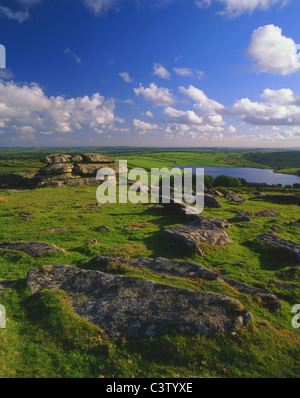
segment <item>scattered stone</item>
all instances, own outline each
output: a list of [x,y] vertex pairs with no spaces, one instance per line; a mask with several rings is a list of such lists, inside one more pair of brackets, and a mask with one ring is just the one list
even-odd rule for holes
[[95,238],[94,240],[89,241],[87,245],[91,247],[98,246],[98,242]]
[[141,258],[129,260],[118,257],[107,257],[99,255],[90,260],[87,266],[100,271],[105,272],[110,264],[120,264],[139,269],[149,269],[157,273],[177,277],[193,279],[201,279],[207,281],[213,281],[215,280],[224,281],[235,289],[244,294],[251,295],[256,295],[260,297],[264,306],[268,308],[271,311],[278,311],[281,307],[281,301],[270,291],[253,287],[241,282],[236,281],[200,265],[192,262],[172,260],[164,258]]
[[271,247],[275,247],[287,253],[293,257],[300,261],[300,244],[298,244],[290,240],[286,240],[278,236],[273,233],[266,233],[262,235],[261,235],[256,238],[257,241],[262,242],[266,245]]
[[100,203],[96,202],[97,203],[93,203],[86,205],[90,207],[94,207],[101,208],[102,207]]
[[107,231],[110,231],[110,228],[107,226],[105,225],[101,225],[103,226],[98,227],[98,229],[103,229]]
[[42,163],[51,164],[67,163],[71,161],[71,157],[70,155],[58,154],[52,154],[47,156],[42,159],[41,160]]
[[246,199],[241,197],[234,193],[230,194],[228,194],[224,197],[227,199],[237,204],[243,204],[246,200]]
[[212,223],[207,221],[201,221],[199,218],[186,225],[175,227],[164,231],[164,233],[177,242],[181,244],[192,253],[196,253],[202,256],[204,255],[203,251],[201,247],[201,243],[205,243],[214,246],[220,246],[231,243],[233,242],[226,232],[222,230]]
[[251,218],[252,214],[251,212],[242,212],[236,215],[236,216],[229,219],[228,220],[228,221],[233,223],[238,222],[251,222]]
[[55,246],[54,244],[51,244],[39,242],[5,242],[1,244],[0,243],[0,248],[5,249],[14,250],[23,252],[28,255],[34,257],[36,257],[55,252],[64,252],[64,250]]
[[69,229],[64,227],[59,227],[55,228],[50,228],[43,230],[46,232],[65,232],[69,231]]
[[268,210],[264,210],[262,211],[261,211],[255,214],[256,217],[276,217],[280,215],[281,213],[276,211]]
[[134,339],[167,334],[186,334],[193,335],[202,334],[209,336],[221,333],[233,333],[254,320],[252,314],[246,311],[238,300],[222,295],[206,292],[196,292],[160,284],[139,278],[115,276],[92,270],[84,270],[64,265],[57,265],[50,267],[29,270],[27,277],[27,285],[32,295],[44,288],[65,290],[72,301],[71,305],[79,316],[99,326],[109,338],[121,338]]
[[218,200],[214,197],[212,195],[206,194],[204,196],[204,207],[215,208],[221,208],[222,206]]
[[269,282],[269,284],[272,284],[276,287],[283,290],[292,291],[296,289],[296,286],[292,284],[288,283],[284,283],[276,280],[270,279]]
[[33,220],[35,218],[34,215],[30,214],[20,214],[19,217],[22,218],[30,220]]
[[272,225],[271,229],[273,230],[271,231],[278,233],[282,231],[283,230],[279,227],[275,225]]
[[299,220],[295,222],[291,222],[287,225],[298,227],[296,228],[300,228],[300,220]]
[[230,228],[231,226],[231,225],[227,220],[203,215],[201,214],[197,215],[193,214],[191,214],[187,216],[188,220],[195,220],[199,219],[201,221],[206,221],[211,223],[219,228]]

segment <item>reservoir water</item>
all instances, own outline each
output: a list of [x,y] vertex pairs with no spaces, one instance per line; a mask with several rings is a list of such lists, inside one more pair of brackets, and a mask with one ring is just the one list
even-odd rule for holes
[[205,174],[214,177],[214,178],[220,175],[225,175],[238,178],[244,178],[247,182],[260,183],[265,183],[271,185],[276,184],[282,184],[282,186],[288,185],[292,185],[296,183],[300,183],[300,176],[279,173],[275,173],[273,169],[247,168],[225,167],[201,166],[179,166],[180,169],[188,168],[192,168],[194,173],[197,167],[200,168],[204,168]]

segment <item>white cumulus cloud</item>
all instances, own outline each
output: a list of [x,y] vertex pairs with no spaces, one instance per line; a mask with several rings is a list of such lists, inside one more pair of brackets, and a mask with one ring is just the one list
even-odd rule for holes
[[124,82],[125,82],[129,83],[133,81],[128,72],[124,71],[124,72],[119,73],[119,76],[123,78]]
[[69,132],[79,130],[86,127],[93,129],[101,127],[109,127],[118,121],[114,114],[115,105],[113,100],[109,99],[107,100],[98,93],[88,96],[66,99],[62,96],[52,97],[48,97],[40,87],[36,84],[30,84],[18,85],[13,82],[8,82],[0,81],[0,122],[5,123],[5,128],[19,132],[27,132],[37,130],[41,133],[50,131],[55,132]]
[[174,104],[175,103],[175,99],[173,95],[168,88],[160,87],[158,87],[155,83],[151,83],[148,88],[144,88],[141,84],[138,88],[134,88],[134,93],[138,96],[142,96],[145,100],[153,102],[155,105],[160,106],[170,106]]
[[170,75],[171,76],[167,69],[161,64],[157,63],[156,62],[153,66],[153,74],[161,78],[166,79],[170,79]]
[[256,62],[255,69],[261,72],[265,72],[274,74],[287,75],[300,70],[300,57],[297,46],[293,39],[287,37],[282,34],[282,29],[271,24],[260,27],[253,32],[250,45],[247,50],[248,55]]
[[248,98],[241,99],[235,102],[233,106],[224,110],[224,114],[235,115],[239,117],[244,122],[255,125],[287,126],[300,126],[300,96],[295,94],[292,90],[288,89],[273,90],[269,89],[265,89],[261,95],[262,101],[252,101]]

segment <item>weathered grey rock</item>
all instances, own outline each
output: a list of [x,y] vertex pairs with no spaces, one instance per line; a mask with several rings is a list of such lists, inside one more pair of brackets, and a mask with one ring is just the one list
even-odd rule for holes
[[42,181],[38,183],[37,188],[45,188],[49,187],[64,188],[65,186],[66,181],[70,181],[68,180],[65,181],[61,180],[49,180],[43,181],[42,179]]
[[228,220],[228,221],[233,223],[238,222],[251,222],[251,218],[252,214],[251,212],[242,212],[236,215],[236,216],[229,219]]
[[116,163],[117,161],[117,159],[104,155],[97,153],[86,153],[81,155],[82,158],[84,163],[94,163],[98,164],[105,163]]
[[213,196],[208,194],[205,194],[204,197],[204,207],[215,208],[221,208],[222,206],[218,200]]
[[54,164],[48,165],[44,167],[39,170],[38,175],[43,176],[66,174],[71,174],[74,167],[71,163],[56,163]]
[[290,222],[288,225],[294,226],[298,228],[300,228],[300,220],[299,220],[295,222]]
[[205,243],[214,246],[220,246],[231,243],[233,242],[226,232],[222,230],[215,225],[209,222],[198,219],[186,225],[180,226],[165,230],[164,234],[168,235],[171,239],[181,244],[192,253],[197,253],[202,256],[204,255],[203,250],[201,247],[201,243]]
[[78,164],[75,164],[73,173],[83,177],[96,177],[97,173],[97,171],[101,169],[102,168],[107,167],[113,170],[116,174],[121,173],[125,173],[129,170],[128,169],[124,167],[119,167],[119,163],[103,164],[95,164],[97,163],[91,164],[82,163]]
[[212,281],[217,280],[225,282],[241,293],[253,296],[255,295],[261,298],[263,305],[271,311],[278,311],[281,307],[281,303],[277,296],[268,290],[255,288],[244,283],[233,280],[227,277],[198,264],[192,262],[172,260],[164,258],[141,258],[129,260],[118,257],[109,257],[98,255],[90,260],[86,267],[105,272],[110,264],[119,265],[119,264],[128,266],[132,268],[143,269],[149,269],[157,273],[177,277],[193,279],[201,279],[207,281]]
[[49,180],[47,179],[40,182],[37,187],[40,188],[44,188],[53,186],[54,187],[76,186],[97,186],[99,185],[99,181],[95,180],[97,179],[93,177],[87,178],[76,177],[71,179],[53,180]]
[[55,252],[64,252],[64,250],[60,248],[59,248],[53,244],[51,244],[40,242],[26,242],[20,241],[22,242],[5,242],[1,244],[0,243],[0,248],[2,249],[6,249],[19,251],[23,252],[28,255],[34,257],[36,257]]
[[164,285],[138,278],[114,276],[98,271],[84,270],[64,265],[51,266],[29,270],[27,277],[27,285],[32,295],[42,289],[60,289],[66,291],[72,301],[71,305],[80,316],[99,326],[108,337],[121,338],[142,338],[167,334],[181,333],[193,335],[202,334],[208,336],[220,333],[231,333],[240,329],[253,319],[253,315],[246,311],[238,300],[229,297],[208,292],[196,292]]
[[41,160],[43,164],[44,163],[49,164],[53,164],[66,163],[71,161],[71,157],[70,155],[60,154],[52,154],[45,157]]
[[34,215],[30,214],[20,214],[19,217],[22,218],[30,220],[33,220],[35,218]]
[[39,179],[39,177],[34,173],[26,173],[21,172],[17,173],[14,173],[6,174],[1,177],[2,182],[12,188],[32,188],[38,183]]
[[270,279],[269,282],[269,284],[271,284],[280,289],[288,291],[292,291],[296,289],[297,287],[298,286],[288,283],[282,282],[272,279]]
[[226,195],[226,199],[227,199],[234,202],[238,204],[243,204],[246,200],[246,199],[241,197],[234,193],[231,193]]
[[256,240],[270,247],[275,247],[285,252],[290,255],[294,258],[300,261],[300,244],[294,242],[290,240],[286,240],[278,236],[273,233],[266,233],[257,237]]
[[79,163],[83,161],[83,158],[79,155],[74,155],[76,156],[72,156],[71,161],[74,162]]
[[256,217],[276,217],[280,215],[281,213],[276,211],[268,210],[263,210],[255,214]]
[[231,225],[227,220],[213,217],[202,215],[204,214],[194,215],[196,214],[191,214],[187,216],[187,219],[190,220],[190,221],[199,219],[201,221],[206,221],[210,223],[211,223],[219,228],[230,228],[231,226]]

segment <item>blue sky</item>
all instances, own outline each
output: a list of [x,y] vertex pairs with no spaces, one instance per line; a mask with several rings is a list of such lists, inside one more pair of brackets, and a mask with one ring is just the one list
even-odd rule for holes
[[0,43],[6,47],[6,69],[0,69],[0,146],[104,146],[116,145],[196,147],[204,146],[251,147],[300,147],[300,57],[298,53],[300,40],[299,18],[300,14],[300,2],[296,0],[50,0],[0,0]]

